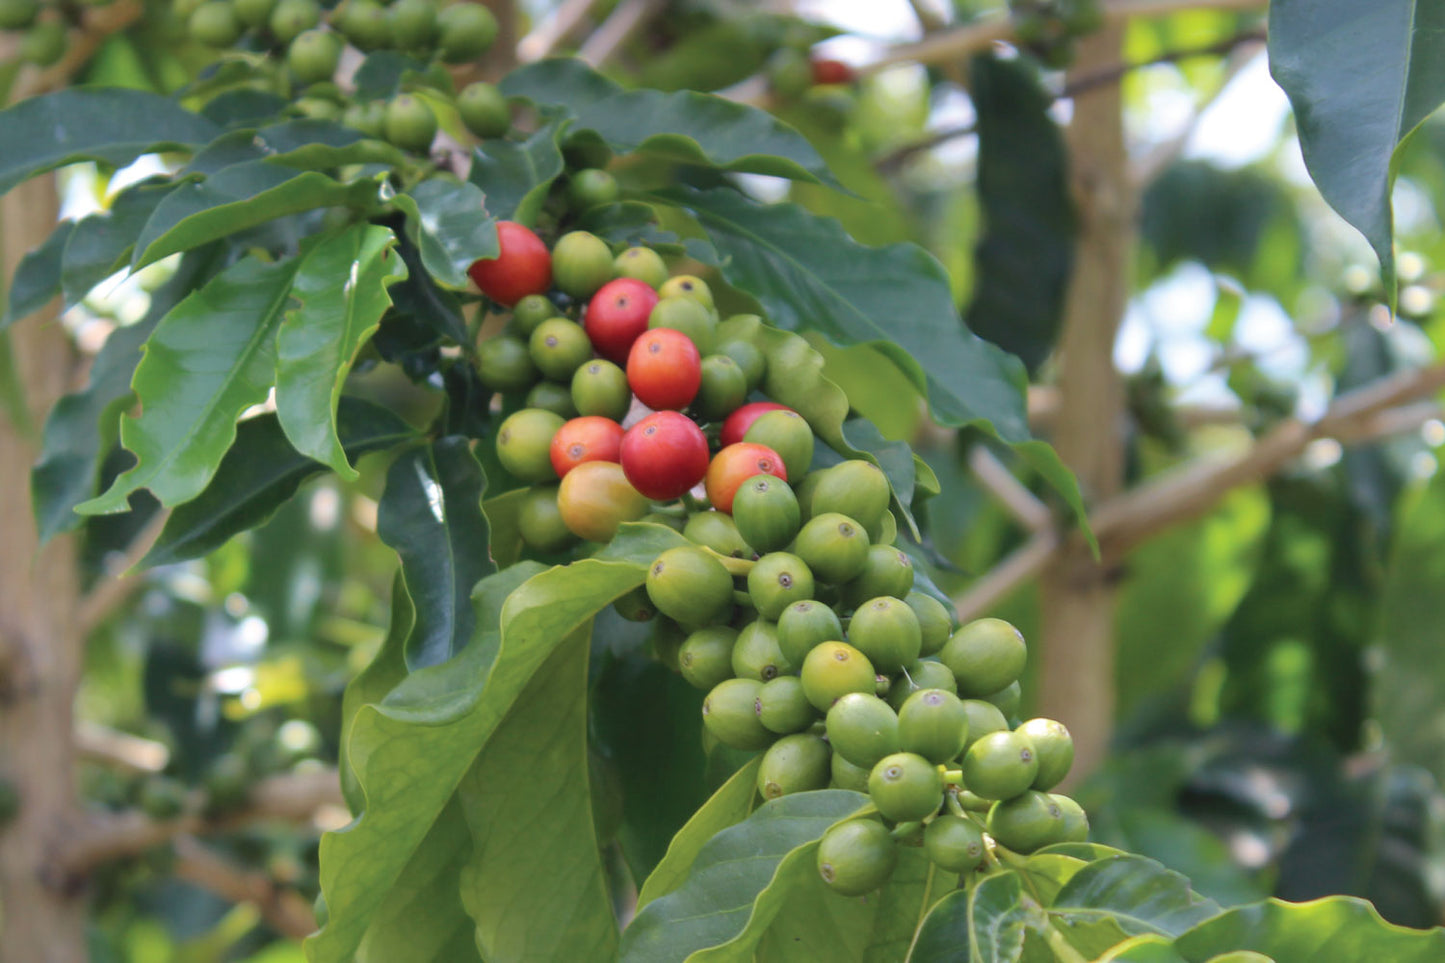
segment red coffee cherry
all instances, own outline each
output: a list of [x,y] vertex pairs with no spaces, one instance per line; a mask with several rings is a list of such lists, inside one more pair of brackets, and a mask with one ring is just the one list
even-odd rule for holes
[[551,256],[542,240],[526,226],[508,221],[497,223],[499,251],[497,258],[476,260],[469,269],[469,274],[483,294],[499,303],[510,306],[528,295],[544,293],[550,286],[552,278]]
[[596,351],[604,357],[620,365],[625,365],[630,351],[636,339],[648,330],[648,318],[659,297],[656,291],[643,281],[623,276],[608,282],[598,289],[589,302],[583,320],[585,329]]
[[709,502],[719,511],[731,514],[735,495],[740,486],[748,479],[760,474],[769,474],[786,481],[787,475],[783,460],[777,452],[761,444],[743,442],[724,447],[712,460],[705,475],[705,486]]
[[708,444],[705,436],[699,427],[684,415],[674,411],[659,411],[641,420],[624,434],[620,448],[620,460],[625,476],[635,489],[650,498],[660,500],[675,499],[688,491],[704,478],[709,464]]
[[724,421],[720,436],[721,445],[726,446],[742,442],[746,433],[755,421],[768,411],[777,410],[792,411],[787,406],[773,402],[761,401],[744,405],[734,411]]
[[629,384],[634,394],[647,406],[656,410],[676,410],[686,407],[696,396],[701,384],[701,357],[693,341],[681,332],[671,329],[650,329],[635,341],[629,354],[626,367]]
[[580,464],[591,461],[618,462],[620,446],[624,432],[620,424],[610,419],[599,416],[584,416],[568,420],[553,436],[550,446],[550,460],[559,478],[565,477],[567,473]]

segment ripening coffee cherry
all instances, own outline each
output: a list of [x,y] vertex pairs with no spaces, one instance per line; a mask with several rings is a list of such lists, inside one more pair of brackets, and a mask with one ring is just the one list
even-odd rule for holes
[[526,494],[518,511],[518,529],[525,543],[534,550],[545,553],[560,552],[575,542],[576,537],[565,524],[558,506],[558,485],[546,485],[534,488]]
[[714,344],[716,321],[706,309],[694,299],[683,297],[667,297],[659,300],[649,314],[648,328],[664,328],[680,331],[690,339],[702,355],[710,354]]
[[807,473],[812,461],[815,444],[813,432],[805,419],[796,412],[789,410],[764,411],[749,427],[744,435],[744,441],[761,444],[771,448],[783,458],[788,477],[802,479]]
[[812,725],[817,718],[817,713],[807,698],[799,678],[792,675],[779,675],[763,684],[756,702],[756,710],[760,720],[770,731],[781,734],[800,732]]
[[990,733],[974,741],[964,754],[961,768],[965,786],[976,795],[988,799],[1010,799],[1028,790],[1037,775],[1038,763],[1032,744],[1023,733],[1001,731]]
[[832,757],[830,765],[831,773],[830,787],[866,793],[868,789],[867,783],[871,768],[858,767],[849,762],[839,754],[835,752]]
[[982,829],[973,820],[944,812],[928,824],[924,834],[924,846],[929,859],[946,872],[963,874],[974,870],[984,858],[985,848]]
[[702,715],[705,728],[724,745],[741,750],[756,750],[770,745],[777,736],[762,726],[754,706],[763,683],[753,679],[732,678],[721,682],[708,693],[702,704]]
[[[605,170],[591,168],[578,171],[569,179],[567,190],[567,196],[573,210],[581,212],[593,207],[611,203],[617,200],[620,192],[616,179]],[[615,261],[612,273],[617,274]]]
[[510,108],[505,97],[495,85],[480,81],[469,84],[457,94],[456,105],[463,123],[472,134],[483,139],[503,137],[511,127],[512,121]]
[[555,382],[543,381],[534,385],[528,392],[525,398],[524,406],[530,408],[539,408],[553,412],[566,419],[577,418],[578,413],[572,400],[570,390],[566,387]]
[[946,764],[958,757],[967,743],[968,717],[962,703],[955,694],[944,689],[924,689],[911,695],[898,712],[901,745],[904,751],[913,752],[937,764]]
[[928,656],[936,654],[947,641],[954,628],[952,615],[947,607],[937,599],[922,592],[910,591],[904,597],[905,602],[913,609],[920,623],[921,635],[921,655]]
[[487,7],[475,2],[458,2],[441,10],[437,17],[437,47],[442,63],[456,64],[476,59],[490,47],[496,38],[499,28],[495,17]]
[[427,153],[436,135],[438,127],[437,120],[430,106],[422,99],[409,94],[400,94],[387,103],[384,124],[384,131],[387,141],[402,149],[420,153]]
[[876,686],[876,673],[867,658],[855,648],[843,642],[827,641],[813,647],[808,653],[801,667],[801,681],[810,702],[821,712],[827,712],[837,699],[851,692],[873,694]]
[[819,841],[817,856],[818,871],[825,882],[832,890],[848,897],[862,896],[883,886],[891,877],[897,862],[897,844],[882,823],[869,819],[855,819],[830,828]]
[[404,50],[420,50],[430,46],[437,32],[437,10],[431,0],[394,0],[388,11],[387,17],[394,47]]
[[830,754],[828,743],[819,736],[807,733],[796,733],[784,736],[772,744],[762,758],[758,771],[757,782],[759,793],[766,799],[774,799],[787,794],[825,788],[830,778]]
[[778,645],[775,625],[768,620],[759,618],[745,626],[740,631],[732,652],[731,665],[734,676],[767,682],[791,672],[795,669],[784,658]]
[[1010,623],[993,617],[972,621],[954,633],[939,652],[939,659],[952,670],[958,681],[958,691],[961,696],[982,698],[999,691],[1018,679],[1024,670],[1027,659],[1027,648],[1021,633]]
[[650,498],[664,500],[676,499],[701,481],[706,473],[709,461],[707,440],[700,428],[684,415],[674,411],[659,411],[642,419],[625,432],[620,450],[620,461],[626,476],[638,491]]
[[569,420],[558,428],[550,442],[549,455],[552,466],[559,478],[563,478],[580,464],[593,461],[618,462],[623,430],[617,422],[597,416],[584,416]]
[[733,647],[738,635],[737,630],[721,625],[714,625],[695,630],[684,641],[679,652],[679,666],[684,679],[694,686],[705,691],[710,690],[733,675],[731,664]]
[[600,416],[620,421],[628,414],[632,399],[632,394],[624,371],[614,363],[601,359],[594,359],[585,363],[574,372],[571,381],[571,400],[579,414]]
[[709,286],[698,277],[690,275],[679,275],[671,278],[659,287],[659,295],[663,298],[682,296],[695,300],[711,313],[715,313],[714,300]]
[[658,301],[657,293],[646,282],[630,277],[620,277],[605,284],[592,296],[583,319],[585,328],[597,352],[617,364],[625,364],[635,341],[648,329],[648,318],[653,307]]
[[500,335],[481,342],[478,346],[478,372],[484,384],[491,389],[504,393],[521,392],[536,383],[538,374],[527,344],[519,339],[505,335]]
[[692,341],[680,332],[668,329],[648,330],[634,342],[628,355],[626,367],[629,385],[638,399],[654,410],[679,410],[689,405],[695,397],[701,385],[701,357]]
[[814,591],[814,578],[806,564],[796,556],[782,552],[774,552],[760,557],[747,575],[748,594],[760,616],[771,621],[776,621],[786,608],[793,603],[811,599]]
[[989,812],[987,823],[989,832],[1002,847],[1022,853],[1030,853],[1044,846],[1064,841],[1070,829],[1062,807],[1049,794],[1036,791],[1026,791],[1019,795],[996,802]]
[[209,0],[197,7],[187,22],[188,31],[192,39],[207,46],[218,48],[228,47],[238,39],[242,31],[242,26],[236,16],[234,8],[228,0]]
[[719,511],[731,514],[736,494],[743,483],[759,475],[773,476],[786,483],[786,472],[779,454],[764,446],[746,443],[726,446],[711,459],[704,480],[705,489],[711,505]]
[[646,247],[637,246],[629,248],[618,255],[614,261],[614,269],[618,277],[639,280],[648,285],[655,290],[667,281],[669,275],[665,264],[658,252]]
[[[875,597],[886,596],[903,599],[911,592],[914,580],[913,562],[907,553],[891,545],[873,544],[869,546],[865,567],[861,575],[843,585],[843,602],[856,607]],[[910,606],[916,620],[918,613]],[[920,622],[920,648],[921,644],[921,626]]]
[[1007,720],[996,706],[983,700],[961,699],[969,721],[967,741],[965,752],[974,742],[992,733],[1009,731],[1009,726]]
[[795,496],[786,482],[772,474],[758,474],[747,479],[736,490],[732,500],[731,510],[740,535],[759,552],[779,551],[792,542],[800,527],[800,513]]
[[792,411],[793,410],[775,402],[761,401],[746,404],[734,411],[724,422],[720,435],[720,442],[724,446],[742,442],[747,431],[764,413],[776,410]]
[[899,599],[885,596],[868,600],[855,611],[848,629],[848,641],[866,655],[877,670],[891,675],[919,658],[921,634],[914,611]]
[[553,281],[558,288],[573,298],[582,299],[590,298],[609,281],[613,280],[612,253],[606,243],[596,236],[586,231],[572,231],[559,238],[553,249]]
[[558,317],[545,320],[535,328],[529,339],[529,351],[535,365],[545,378],[560,382],[569,382],[576,370],[592,357],[592,346],[585,332],[581,326],[565,318]]
[[842,584],[860,575],[866,565],[869,540],[861,525],[852,518],[836,513],[825,513],[816,515],[801,528],[796,539],[794,551],[810,566],[819,581],[830,584]]
[[869,770],[884,757],[901,751],[898,716],[891,707],[877,697],[866,693],[853,692],[841,696],[828,710],[826,720],[826,732],[835,752],[854,766]]
[[693,406],[700,417],[709,422],[718,421],[741,405],[746,397],[748,388],[745,376],[732,358],[722,354],[712,354],[702,358],[700,387]]
[[321,19],[321,7],[313,0],[279,0],[268,19],[269,30],[279,43],[288,44],[302,33],[318,26]]
[[517,301],[512,310],[513,325],[519,334],[527,339],[543,321],[560,316],[552,302],[544,294],[530,294]]
[[913,753],[899,752],[885,757],[875,764],[869,776],[869,792],[873,803],[884,817],[897,822],[918,820],[937,812],[943,801],[944,783],[942,774],[936,765]]
[[900,709],[906,700],[916,692],[926,689],[940,689],[956,694],[956,681],[947,667],[935,661],[919,660],[905,667],[891,685],[886,699],[895,709]]
[[507,306],[513,305],[528,295],[545,293],[551,285],[552,276],[551,255],[539,237],[526,226],[509,221],[497,222],[499,249],[498,257],[478,260],[469,267],[469,274],[482,293],[494,301]]
[[787,606],[778,618],[778,637],[781,650],[791,664],[801,666],[809,653],[816,645],[828,641],[842,641],[844,633],[840,620],[831,607],[820,601],[808,600],[793,603]]
[[569,529],[582,538],[594,542],[607,542],[612,539],[621,523],[641,519],[649,510],[649,500],[634,488],[627,480],[620,465],[611,462],[595,461],[578,465],[562,480],[558,496],[558,506]]
[[733,578],[720,561],[706,550],[698,547],[684,546],[666,550],[660,554],[649,568],[646,580],[648,594],[659,611],[685,626],[701,626],[716,620],[727,613],[732,604]]
[[287,51],[287,65],[300,82],[308,84],[330,80],[337,68],[342,50],[342,44],[335,33],[318,29],[313,29],[304,32],[292,41]]
[[498,430],[496,444],[498,458],[504,468],[519,480],[530,483],[554,482],[558,476],[552,465],[550,451],[552,438],[563,425],[563,419],[552,412],[539,409],[521,409],[504,420]]
[[810,507],[811,516],[829,513],[843,514],[855,520],[867,531],[870,540],[881,531],[882,518],[888,508],[891,491],[887,478],[877,466],[865,461],[854,459],[842,462],[823,471],[812,492]]
[[1062,723],[1047,718],[1035,718],[1025,722],[1016,730],[1025,735],[1033,746],[1038,760],[1038,771],[1031,788],[1047,791],[1058,785],[1068,774],[1074,758],[1074,747],[1070,733]]
[[851,83],[855,78],[855,72],[851,66],[841,61],[834,59],[822,58],[810,61],[810,70],[813,83],[817,85],[834,85]]
[[683,530],[684,536],[695,543],[706,546],[724,557],[751,558],[756,554],[741,536],[732,518],[723,513],[713,510],[690,514]]

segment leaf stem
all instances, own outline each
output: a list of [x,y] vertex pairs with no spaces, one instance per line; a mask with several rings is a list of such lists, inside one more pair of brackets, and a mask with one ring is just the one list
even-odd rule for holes
[[747,576],[755,565],[755,560],[737,558],[721,554],[706,546],[699,546],[719,560],[732,576]]

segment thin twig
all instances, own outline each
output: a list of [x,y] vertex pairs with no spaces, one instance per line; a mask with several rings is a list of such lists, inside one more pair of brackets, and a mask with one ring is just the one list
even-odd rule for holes
[[516,50],[518,62],[528,63],[543,59],[555,52],[560,46],[568,42],[579,32],[599,0],[565,0],[543,19],[524,37],[518,42]]
[[599,67],[607,61],[632,37],[634,33],[655,16],[665,4],[665,0],[623,0],[581,46],[577,56],[593,67]]
[[968,456],[969,464],[979,482],[1028,530],[1035,532],[1049,528],[1054,522],[1050,509],[1021,483],[1012,474],[985,445],[977,444],[970,449]]
[[65,51],[55,64],[40,70],[28,70],[22,73],[12,89],[10,96],[13,103],[37,94],[58,89],[66,85],[74,75],[95,53],[108,37],[138,21],[144,12],[144,5],[136,0],[120,0],[106,6],[84,8],[81,26],[68,32]]
[[170,749],[163,743],[126,733],[92,722],[81,720],[76,723],[74,739],[77,752],[80,758],[133,773],[161,773],[170,761]]
[[966,623],[992,610],[1015,590],[1038,577],[1053,558],[1062,543],[1057,531],[1049,529],[1037,532],[966,589],[953,600],[959,619]]
[[158,539],[170,514],[167,510],[158,510],[156,514],[133,540],[123,556],[114,563],[107,565],[107,575],[101,578],[81,601],[77,617],[77,630],[82,638],[86,637],[108,618],[133,594],[145,584],[145,573],[133,571]]
[[175,859],[172,870],[175,876],[209,891],[232,903],[254,905],[268,925],[278,933],[292,940],[301,940],[316,930],[316,924],[311,904],[294,889],[280,884],[269,875],[238,866],[223,858],[189,835],[179,835],[174,840]]

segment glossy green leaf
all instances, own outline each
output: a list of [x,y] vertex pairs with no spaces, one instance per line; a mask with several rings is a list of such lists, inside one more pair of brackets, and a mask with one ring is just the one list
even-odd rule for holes
[[252,142],[259,154],[278,164],[301,170],[329,171],[334,168],[356,164],[383,164],[393,166],[405,163],[406,155],[397,148],[383,141],[366,137],[360,132],[333,122],[299,118],[260,128],[252,136]]
[[497,257],[499,250],[495,221],[486,208],[486,195],[472,183],[433,178],[422,182],[406,194],[399,195],[393,202],[407,213],[406,228],[407,236],[418,249],[424,266],[435,281],[452,289],[466,289],[470,283],[467,270],[477,259]]
[[1004,59],[990,54],[974,57],[970,70],[970,92],[978,115],[977,126],[979,142],[977,188],[985,225],[974,252],[977,284],[965,316],[970,330],[1021,358],[1031,371],[1037,369],[1051,352],[1062,323],[1065,293],[1072,268],[1075,224],[1067,172],[1067,156],[1061,132],[1049,113],[1055,98],[1041,87],[1038,70],[1025,58]]
[[[1124,855],[1100,859],[1079,869],[1050,902],[1049,915],[1076,946],[1086,946],[1091,953],[1097,953],[1127,937],[1151,932],[1172,937],[1220,912],[1219,905],[1194,893],[1185,877],[1143,857]],[[1107,934],[1107,939],[1094,943],[1087,942],[1090,935],[1097,937]]]
[[934,416],[947,425],[979,427],[1011,444],[1064,496],[1082,520],[1084,513],[1076,482],[1049,446],[1030,438],[1025,407],[1026,377],[1020,362],[967,330],[958,317],[942,266],[923,249],[907,243],[869,249],[851,240],[835,220],[819,218],[792,204],[760,205],[729,189],[701,191],[678,188],[661,195],[695,213],[722,257],[721,271],[728,282],[758,298],[773,323],[788,330],[817,330],[838,344],[868,343],[894,363],[929,398]]
[[761,757],[756,757],[732,775],[674,836],[665,855],[642,885],[637,900],[637,907],[639,911],[656,899],[674,891],[683,883],[703,846],[721,831],[741,822],[750,815],[758,799],[756,786],[757,772]]
[[31,177],[67,164],[94,159],[120,168],[144,154],[168,150],[191,151],[221,133],[210,121],[181,107],[174,99],[130,89],[75,87],[25,99],[0,113],[0,129],[6,132],[0,140],[0,194]]
[[249,256],[213,279],[167,313],[149,339],[132,383],[143,409],[138,416],[126,416],[121,425],[121,442],[138,457],[138,464],[120,476],[105,493],[76,507],[83,514],[107,514],[126,510],[128,494],[146,486],[168,507],[197,496],[210,480],[234,436],[236,418],[249,406],[264,402],[275,377],[274,338],[298,263],[294,260],[270,264]]
[[137,237],[155,209],[174,186],[163,181],[142,183],[126,189],[116,196],[107,212],[90,216],[79,221],[65,246],[60,281],[66,307],[77,304],[97,285],[125,266],[125,259],[132,250]]
[[1365,5],[1347,0],[1276,0],[1269,5],[1269,51],[1271,74],[1288,95],[1295,115],[1302,154],[1308,171],[1326,201],[1365,236],[1379,257],[1390,303],[1394,305],[1395,279],[1391,198],[1397,149],[1445,99],[1445,60],[1440,57],[1440,37],[1445,31],[1445,5],[1415,0],[1379,0]]
[[555,58],[525,66],[511,73],[501,85],[508,96],[524,97],[539,105],[561,105],[575,120],[574,130],[596,130],[617,154],[644,152],[680,162],[707,165],[725,170],[771,175],[815,182],[834,183],[823,160],[801,135],[766,112],[719,97],[690,91],[625,90],[578,60]]
[[717,834],[699,851],[686,881],[678,889],[647,904],[624,932],[620,955],[624,963],[694,961],[751,960],[754,947],[781,907],[791,888],[815,870],[816,841],[828,827],[865,808],[866,795],[844,790],[823,790],[784,796],[763,805],[746,820]]
[[325,464],[350,481],[357,477],[338,436],[336,408],[346,379],[359,352],[391,303],[387,288],[408,273],[395,248],[396,239],[389,228],[359,223],[336,235],[324,237],[302,255],[290,293],[296,305],[289,310],[277,333],[276,408],[281,426],[297,451]]
[[[398,569],[392,581],[391,607],[388,630],[380,648],[365,669],[355,675],[348,683],[343,694],[341,713],[338,764],[342,789],[349,807],[354,814],[365,809],[365,798],[350,759],[350,735],[356,715],[362,706],[379,702],[406,677],[405,648],[416,622],[416,609],[406,589],[402,571]],[[500,610],[500,602],[492,610]]]
[[1445,929],[1413,930],[1386,923],[1370,903],[1354,897],[1335,896],[1303,903],[1288,903],[1274,899],[1231,909],[1196,926],[1176,938],[1176,948],[1189,963],[1204,963],[1219,954],[1252,950],[1280,961],[1328,960],[1332,963],[1436,963],[1445,957]]
[[400,454],[388,472],[386,488],[378,505],[377,534],[400,555],[407,589],[417,608],[417,624],[407,644],[406,661],[411,669],[440,664],[458,653],[472,635],[474,617],[470,599],[473,585],[496,569],[488,554],[488,528],[480,504],[486,481],[465,437],[451,436]]
[[[263,414],[238,424],[235,440],[221,461],[211,482],[197,497],[175,508],[142,564],[159,565],[202,556],[221,546],[235,534],[263,524],[291,497],[305,480],[326,470],[326,466],[295,451],[274,414]],[[348,457],[354,460],[368,453],[393,448],[417,437],[417,431],[389,410],[358,398],[342,397],[339,404],[337,423],[340,442]]]
[[58,224],[43,244],[26,253],[17,266],[8,286],[8,296],[4,313],[0,317],[0,332],[12,324],[44,308],[61,290],[62,257],[65,246],[75,229],[75,222],[65,221]]
[[1189,963],[1174,949],[1172,940],[1158,935],[1150,934],[1132,938],[1115,946],[1098,958],[1097,963]]
[[1024,895],[1019,878],[1014,872],[1000,872],[980,879],[971,890],[957,890],[938,902],[924,921],[907,963],[954,963],[964,954],[971,963],[1001,963],[1018,961],[1023,950],[1026,930],[1037,913],[1037,904],[1023,905]]
[[483,511],[488,521],[490,530],[490,550],[497,567],[502,568],[512,564],[520,558],[524,545],[519,526],[519,511],[527,495],[527,488],[517,488],[484,501]]
[[503,139],[487,139],[474,150],[469,178],[485,195],[488,213],[500,220],[510,220],[529,225],[533,224],[552,184],[563,173],[564,161],[559,142],[561,126],[554,121],[544,125],[524,141],[519,143]]

